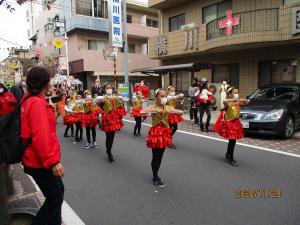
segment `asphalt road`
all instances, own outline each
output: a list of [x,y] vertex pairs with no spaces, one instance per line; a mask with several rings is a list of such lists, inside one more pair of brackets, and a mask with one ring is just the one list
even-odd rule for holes
[[[117,133],[113,149],[113,153],[116,159],[116,164],[112,165],[107,162],[104,148],[105,135],[102,131],[97,131],[97,141],[101,148],[96,151],[83,149],[85,143],[74,145],[72,139],[62,137],[63,129],[62,125],[57,125],[61,141],[63,160],[66,170],[64,181],[66,189],[65,199],[86,225],[246,225],[300,225],[300,159],[293,157],[246,147],[237,146],[235,157],[240,167],[233,167],[225,163],[223,158],[225,153],[226,143],[185,134],[176,133],[174,143],[178,146],[177,150],[168,149],[165,154],[160,172],[160,176],[167,185],[164,189],[154,187],[151,183],[152,176],[150,167],[151,151],[145,147],[145,138],[149,127],[142,126],[143,139],[135,139],[132,134],[133,124],[125,122],[125,126],[121,133]],[[282,191],[280,198],[265,197],[258,192],[257,198],[236,198],[237,189],[266,190],[278,189]]]

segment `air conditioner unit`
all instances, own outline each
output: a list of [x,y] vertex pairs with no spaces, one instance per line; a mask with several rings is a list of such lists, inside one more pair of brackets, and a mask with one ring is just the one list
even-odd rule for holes
[[181,30],[190,29],[197,27],[196,26],[196,24],[195,23],[191,23],[189,24],[188,24],[181,26]]

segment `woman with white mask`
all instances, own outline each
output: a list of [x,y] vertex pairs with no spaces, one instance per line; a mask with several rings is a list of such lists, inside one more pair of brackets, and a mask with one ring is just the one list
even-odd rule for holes
[[156,186],[161,187],[165,187],[165,185],[161,179],[159,178],[158,173],[166,147],[170,147],[172,144],[172,131],[170,127],[168,118],[170,113],[179,114],[183,115],[183,112],[167,105],[168,100],[166,92],[161,89],[155,90],[155,101],[154,105],[151,105],[143,110],[142,113],[150,113],[152,118],[152,125],[149,131],[149,134],[146,140],[147,146],[148,148],[152,149],[152,160],[151,164],[153,176],[152,183]]

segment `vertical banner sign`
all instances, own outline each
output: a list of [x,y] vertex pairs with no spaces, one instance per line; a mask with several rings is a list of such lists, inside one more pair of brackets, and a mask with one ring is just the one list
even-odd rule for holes
[[62,70],[67,70],[67,64],[66,57],[64,56],[59,56],[59,69]]
[[110,11],[111,19],[110,17],[111,23],[111,41],[112,47],[123,47],[122,34],[122,21],[121,4],[121,0],[110,0]]

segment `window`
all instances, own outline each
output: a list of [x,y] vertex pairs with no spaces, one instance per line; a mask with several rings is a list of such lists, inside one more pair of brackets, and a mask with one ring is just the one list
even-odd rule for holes
[[127,15],[127,23],[132,23],[132,16],[131,15]]
[[190,83],[189,79],[188,78],[188,72],[182,71],[177,71],[175,72],[170,74],[171,82],[172,86],[174,86],[177,91],[181,91],[185,92],[188,91]]
[[76,0],[76,13],[82,15],[88,16],[92,16],[98,18],[103,18],[107,19],[108,17],[108,2],[105,0]]
[[104,41],[94,40],[88,40],[88,50],[102,50],[106,48],[106,43]]
[[266,100],[264,99],[271,100],[284,100],[282,99],[289,100],[296,100],[298,96],[298,90],[297,88],[289,87],[273,87],[271,88],[261,88],[257,90],[251,95],[250,99],[261,99]]
[[78,14],[88,16],[92,16],[92,1],[90,0],[76,0],[76,14]]
[[295,82],[296,80],[296,66],[297,68],[296,60],[281,60],[283,61],[263,62],[259,63],[259,71],[258,84],[260,87],[266,85],[266,84],[291,82]]
[[152,20],[154,19],[147,18],[146,21],[146,25],[149,27],[153,27],[157,28],[158,26],[158,21],[156,20]]
[[226,64],[224,65],[218,65],[214,66],[213,71],[213,83],[222,83],[223,80],[227,80],[229,84],[229,85],[233,85],[233,86],[238,88],[239,86],[239,64]]
[[170,32],[178,30],[182,29],[181,28],[181,26],[185,25],[185,14],[183,14],[173,17],[169,18],[169,30]]
[[300,3],[300,0],[284,0],[284,4],[289,4]]
[[205,7],[202,10],[202,23],[208,23],[216,19],[221,18],[226,16],[226,11],[232,8],[232,1],[230,0],[228,1],[222,2],[220,3]]
[[133,44],[128,44],[128,53],[135,53],[135,45]]

